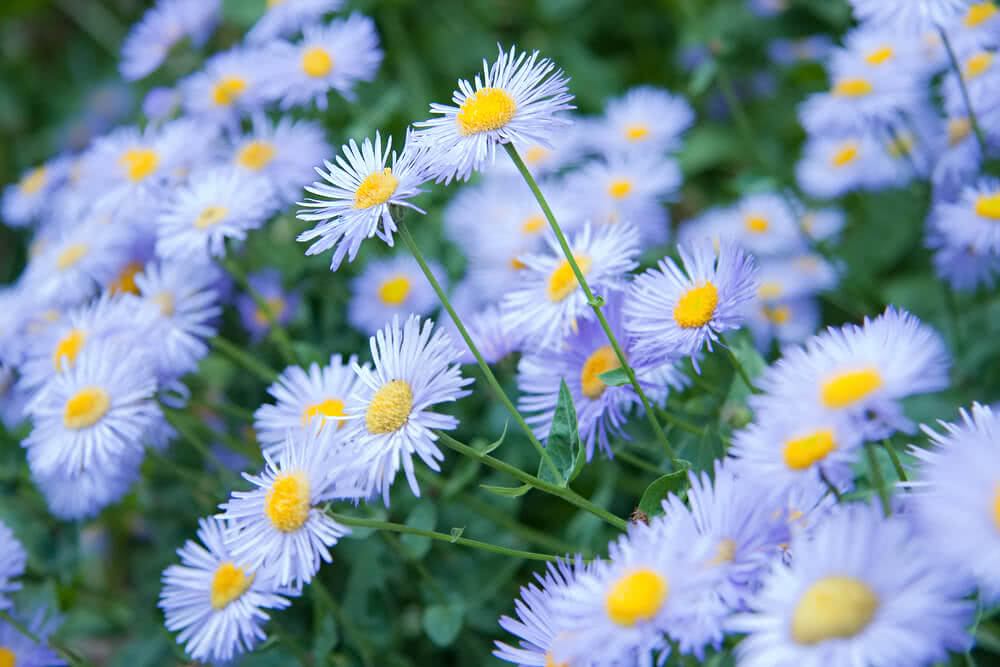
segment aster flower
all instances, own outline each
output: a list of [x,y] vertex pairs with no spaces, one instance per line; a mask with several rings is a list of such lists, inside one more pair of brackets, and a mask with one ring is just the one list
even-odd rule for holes
[[678,149],[682,132],[691,126],[694,120],[694,112],[686,100],[665,90],[650,86],[640,86],[630,90],[622,96],[609,100],[606,105],[604,118],[596,128],[596,134],[592,144],[602,152],[609,155],[621,152],[646,152],[655,154]]
[[966,45],[990,46],[995,47],[1000,45],[1000,7],[992,0],[972,2],[961,17],[948,26],[949,30],[953,32],[955,40],[960,49]]
[[[351,325],[368,335],[373,335],[395,316],[405,317],[410,313],[426,317],[438,307],[438,298],[415,259],[408,254],[382,260],[373,258],[358,277],[351,281],[352,296],[348,306],[347,318]],[[446,273],[441,265],[432,260],[427,264],[442,288],[447,289]]]
[[327,109],[329,91],[333,90],[351,102],[357,98],[353,90],[356,83],[373,79],[383,57],[373,19],[355,12],[345,19],[337,19],[325,25],[317,24],[304,26],[302,40],[294,45],[286,42],[276,42],[268,47],[268,53],[274,68],[274,75],[265,87],[264,95],[268,99],[280,100],[281,109],[314,104],[321,110]]
[[317,22],[326,14],[337,10],[343,5],[343,0],[271,0],[267,6],[267,10],[248,32],[246,38],[247,43],[259,45],[267,43],[278,37],[287,37],[300,31],[303,27]]
[[[963,111],[961,115],[944,120],[948,142],[942,146],[931,174],[931,182],[933,186],[933,193],[936,201],[957,201],[965,187],[979,178],[983,159],[982,151],[974,134],[967,113]],[[977,112],[981,128],[984,115]]]
[[279,197],[287,203],[293,202],[300,196],[303,186],[312,177],[314,166],[322,161],[331,151],[323,127],[316,122],[283,116],[273,125],[264,114],[254,114],[252,132],[239,139],[233,147],[233,160],[236,165],[245,170],[258,173],[270,179]]
[[551,137],[556,129],[569,123],[560,113],[574,108],[566,85],[568,81],[548,58],[539,58],[538,52],[518,54],[514,46],[507,54],[498,43],[499,56],[491,67],[484,58],[482,79],[478,74],[472,83],[464,79],[459,80],[459,89],[452,94],[453,106],[432,103],[429,111],[441,116],[415,124],[420,129],[414,137],[429,148],[437,182],[449,183],[454,179],[468,180],[471,173],[494,163],[497,144],[512,142],[536,142],[546,147],[551,146]]
[[722,240],[717,254],[710,244],[702,242],[678,247],[683,269],[670,258],[661,259],[657,269],[651,269],[635,278],[629,289],[624,308],[627,330],[632,337],[635,363],[640,366],[665,364],[690,355],[697,370],[698,366],[696,355],[705,346],[712,350],[712,344],[719,341],[721,332],[741,327],[758,285],[758,270],[754,259],[734,244]]
[[739,200],[730,210],[731,220],[729,224],[732,231],[729,235],[748,251],[759,256],[781,254],[804,250],[805,246],[801,228],[796,211],[792,210],[786,200],[776,193],[767,192],[748,195]]
[[[518,281],[504,297],[501,306],[509,330],[520,332],[524,339],[540,346],[555,346],[581,320],[595,319],[586,296],[555,238],[551,235],[546,238],[547,247],[545,254],[525,254],[518,259],[526,266],[520,272]],[[578,234],[569,236],[568,242],[578,266],[595,294],[624,288],[626,273],[637,265],[633,258],[638,254],[638,235],[634,226],[627,224],[604,226],[595,230],[588,222]]]
[[838,281],[838,273],[835,267],[820,255],[813,253],[806,253],[776,258],[765,258],[760,262],[759,283],[757,294],[762,301],[768,303],[811,296],[836,286]]
[[182,563],[169,566],[163,573],[159,607],[164,610],[166,628],[173,633],[179,631],[176,642],[185,644],[185,650],[194,660],[210,662],[226,662],[251,649],[266,638],[262,625],[270,618],[264,609],[282,609],[288,607],[287,590],[278,591],[269,572],[249,570],[245,562],[235,560],[224,544],[225,523],[215,518],[199,519],[198,537],[202,544],[190,540],[177,552]]
[[790,343],[801,343],[814,334],[820,323],[820,307],[814,298],[803,298],[770,300],[758,299],[753,307],[748,310],[747,325],[753,336],[758,351],[766,355],[772,340],[777,340],[780,346]]
[[23,548],[12,532],[4,523],[0,520],[0,610],[6,610],[12,605],[6,595],[21,588],[20,583],[13,581],[24,573],[26,554]]
[[414,472],[412,457],[415,453],[431,470],[438,471],[443,455],[435,444],[435,429],[452,430],[459,424],[455,417],[432,412],[429,408],[435,404],[454,401],[471,393],[461,388],[471,383],[472,379],[463,378],[456,364],[460,355],[451,338],[441,330],[433,331],[434,323],[412,314],[401,326],[397,316],[370,340],[374,369],[353,365],[361,383],[349,401],[347,411],[349,419],[342,438],[354,444],[367,491],[381,491],[385,504],[389,505],[389,491],[399,469],[403,466],[411,491],[419,497],[419,489]]
[[154,6],[146,11],[140,20],[132,28],[123,43],[120,71],[125,80],[132,81],[143,78],[158,68],[166,58],[171,48],[187,35],[198,47],[206,41],[219,18],[220,0],[159,0]]
[[[994,92],[1000,81],[1000,62],[995,51],[982,48],[969,48],[966,52],[957,54],[962,78],[971,105],[978,115],[995,116],[999,105]],[[968,114],[968,107],[958,81],[958,76],[950,70],[944,77],[941,88],[944,98],[944,107],[949,116],[960,117]],[[987,123],[988,126],[996,123]]]
[[11,226],[25,226],[38,219],[52,208],[51,197],[61,185],[69,173],[71,159],[67,157],[58,157],[23,173],[19,181],[4,188],[1,211],[4,223]]
[[279,207],[269,178],[231,166],[209,166],[193,172],[188,183],[175,188],[158,219],[156,253],[162,259],[189,260],[205,263],[212,257],[225,256],[225,239],[245,239],[247,231],[260,227]]
[[788,567],[774,567],[759,595],[750,602],[751,612],[735,616],[728,625],[730,630],[748,634],[736,647],[738,664],[748,667],[818,667],[822,665],[847,664],[922,665],[946,659],[948,650],[965,651],[972,643],[965,629],[971,621],[973,605],[962,598],[968,591],[968,585],[931,556],[931,545],[917,538],[911,525],[901,517],[883,518],[877,506],[856,503],[837,508],[806,539],[793,535],[792,549],[795,556]]
[[[526,166],[536,179],[551,175],[559,171],[578,160],[588,149],[590,130],[594,122],[593,120],[567,115],[568,125],[557,135],[550,139],[551,146],[547,146],[537,141],[513,141],[514,145]],[[508,159],[495,162],[492,169],[486,172],[521,177],[515,164]]]
[[857,189],[880,189],[899,179],[899,166],[893,163],[883,147],[869,131],[842,135],[823,134],[809,137],[804,147],[802,158],[796,166],[796,176],[799,185],[807,195],[818,198],[834,198]]
[[251,48],[238,46],[225,52],[217,53],[207,60],[202,70],[190,75],[178,83],[184,98],[184,108],[190,116],[234,127],[241,113],[261,109],[263,102],[263,87],[273,76],[274,68],[266,52]]
[[270,313],[266,313],[250,294],[240,294],[235,301],[243,324],[250,333],[253,340],[260,340],[269,332],[273,322],[282,327],[290,322],[297,312],[301,298],[298,291],[283,289],[281,273],[276,268],[266,268],[247,276],[248,286],[261,297],[268,306]]
[[832,208],[806,210],[800,217],[801,230],[810,238],[816,241],[836,239],[846,223],[846,217],[843,210]]
[[[331,356],[329,363],[321,368],[317,363],[312,363],[307,371],[297,366],[288,367],[267,390],[277,403],[263,405],[254,412],[254,430],[264,452],[274,459],[279,459],[289,432],[296,433],[305,429],[315,418],[328,423],[327,417],[343,417],[348,398],[356,388],[357,378],[351,367],[357,363],[357,358],[353,355],[345,361],[340,354]],[[336,422],[323,427],[341,429],[345,422]]]
[[423,151],[413,146],[408,132],[404,149],[399,156],[392,151],[391,166],[387,166],[392,141],[390,136],[383,153],[380,135],[377,131],[374,144],[366,137],[360,149],[353,139],[342,147],[343,156],[336,156],[337,166],[325,160],[326,171],[316,170],[327,183],[315,182],[304,189],[318,197],[298,203],[307,208],[298,212],[300,220],[320,223],[310,230],[299,234],[297,241],[314,241],[306,251],[307,255],[318,254],[336,246],[331,262],[331,270],[336,270],[345,257],[353,262],[363,240],[376,236],[393,247],[393,234],[397,228],[390,211],[390,206],[401,206],[423,213],[425,212],[407,201],[423,191],[418,188],[425,181]]
[[890,26],[913,33],[918,33],[939,26],[946,25],[952,20],[962,15],[972,0],[849,0],[856,19],[872,28]]
[[58,615],[50,615],[47,609],[42,607],[29,616],[13,614],[38,641],[27,635],[20,629],[4,621],[0,621],[0,658],[4,658],[11,667],[60,667],[67,664],[47,643],[49,637],[63,621]]
[[1000,231],[997,224],[1000,219],[1000,180],[988,177],[982,177],[974,184],[963,189],[959,200],[954,202],[941,201],[936,204],[931,213],[932,225],[952,246],[968,247],[979,253],[987,253],[1000,256]]
[[962,291],[974,291],[981,285],[991,288],[995,285],[997,273],[1000,273],[1000,256],[987,251],[977,250],[971,246],[954,245],[940,234],[930,231],[925,243],[935,251],[932,260],[936,273],[950,285],[952,289]]

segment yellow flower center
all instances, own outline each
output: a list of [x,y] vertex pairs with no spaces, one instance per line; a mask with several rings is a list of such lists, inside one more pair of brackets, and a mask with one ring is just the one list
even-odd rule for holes
[[387,167],[381,172],[375,172],[365,178],[358,187],[355,194],[354,209],[361,209],[383,204],[389,200],[396,190],[399,184],[399,179],[394,176],[391,169]]
[[19,186],[22,192],[29,195],[34,194],[44,186],[47,176],[46,170],[44,166],[40,166],[27,173],[20,182]]
[[832,166],[839,167],[843,167],[854,162],[858,158],[859,152],[859,145],[852,141],[840,145],[831,158]]
[[632,182],[626,179],[619,179],[611,182],[608,188],[608,192],[613,199],[621,199],[628,196],[632,190]]
[[63,270],[70,268],[78,262],[90,250],[86,244],[77,243],[71,245],[57,257],[56,264],[58,269]]
[[836,448],[832,431],[828,429],[823,429],[800,438],[788,440],[785,444],[783,451],[783,457],[787,467],[795,471],[807,469],[815,463],[822,460]]
[[598,376],[599,374],[622,367],[618,358],[611,345],[604,345],[596,350],[586,359],[581,372],[581,385],[584,395],[592,399],[599,398],[608,387]]
[[[307,425],[316,415],[322,415],[322,417],[341,417],[345,416],[343,400],[334,398],[330,398],[321,402],[310,405],[303,410],[302,417],[302,421],[303,425]],[[338,428],[342,427],[344,423],[343,421],[338,421]],[[326,420],[323,420],[324,425]]]
[[148,149],[133,148],[126,151],[120,158],[119,163],[124,169],[129,179],[133,182],[138,182],[143,180],[155,171],[159,163],[159,156],[155,151]]
[[874,617],[879,607],[879,598],[865,583],[853,577],[841,576],[830,576],[821,579],[807,589],[797,604],[791,620],[791,636],[797,643],[809,645],[832,639],[845,639],[855,636],[867,627]]
[[981,75],[989,69],[992,64],[994,57],[992,53],[985,51],[980,51],[967,60],[963,69],[963,77],[967,80],[975,78]]
[[633,142],[645,139],[649,133],[649,127],[643,123],[634,123],[627,126],[624,131],[625,137],[628,141]]
[[545,663],[544,667],[569,667],[567,663],[556,663],[550,651],[545,654]]
[[96,386],[89,386],[80,390],[67,401],[64,410],[64,426],[69,429],[77,430],[89,427],[98,422],[110,408],[110,397],[104,389]]
[[975,204],[975,212],[979,216],[995,220],[1000,220],[1000,191],[994,193],[977,197]]
[[264,298],[267,305],[271,315],[269,315],[259,308],[254,313],[254,320],[259,326],[264,327],[268,326],[272,321],[279,321],[284,312],[286,307],[286,301],[280,296]]
[[706,565],[710,567],[734,561],[737,545],[735,541],[729,538],[724,538],[719,542],[715,555]]
[[255,140],[248,143],[237,153],[237,162],[245,168],[257,171],[266,167],[274,158],[277,152],[276,148],[273,143],[269,142]]
[[332,58],[327,51],[319,47],[311,47],[304,52],[301,63],[302,68],[307,75],[316,78],[323,77],[329,74],[333,67],[334,63]]
[[0,646],[0,667],[16,667],[17,663],[17,657],[13,650],[6,647]]
[[113,293],[124,293],[139,294],[139,290],[135,282],[135,276],[142,271],[143,267],[139,262],[132,261],[125,266],[114,281],[108,286]]
[[539,232],[545,224],[544,218],[540,215],[535,215],[528,218],[522,223],[521,228],[522,233],[526,235],[533,235]]
[[839,80],[833,88],[832,94],[843,97],[863,97],[872,93],[874,88],[871,82],[863,78],[845,78]]
[[754,233],[764,233],[768,231],[769,227],[769,222],[767,218],[763,216],[755,214],[751,214],[744,217],[744,224],[747,230]]
[[685,292],[678,301],[674,309],[674,318],[679,327],[686,328],[695,328],[704,326],[712,319],[718,302],[718,293],[716,287],[708,280],[704,285],[692,288]]
[[365,417],[368,431],[374,434],[387,434],[399,430],[406,422],[412,410],[413,394],[410,386],[405,380],[392,380],[381,387],[374,395],[367,409]]
[[63,357],[67,360],[69,367],[74,364],[77,356],[85,341],[87,335],[86,332],[79,329],[73,329],[58,341],[53,353],[53,362],[56,370],[61,371]]
[[791,315],[790,308],[787,306],[775,306],[775,307],[764,305],[762,308],[762,314],[766,319],[775,324],[784,324],[788,322]]
[[478,90],[463,102],[456,116],[456,120],[461,134],[467,136],[501,128],[511,121],[517,109],[517,105],[511,95],[502,89],[490,87]]
[[175,302],[173,296],[170,292],[164,291],[151,297],[151,300],[159,307],[161,314],[165,317],[172,317],[175,311]]
[[224,220],[228,214],[228,209],[223,206],[218,206],[210,205],[203,209],[194,222],[194,226],[199,229],[205,229],[213,226]]
[[212,100],[216,106],[232,106],[243,93],[247,87],[247,82],[244,78],[236,76],[224,77],[217,81],[212,90]]
[[[547,294],[551,302],[561,302],[580,286],[568,260],[564,259],[558,267],[554,270],[550,276],[547,288]],[[572,253],[582,275],[586,277],[592,265],[592,261],[589,255],[582,253]]]
[[986,22],[996,14],[998,10],[997,6],[992,2],[979,2],[971,5],[968,10],[964,18],[963,22],[966,27],[974,28]]
[[266,496],[264,509],[266,515],[276,529],[286,533],[299,530],[307,520],[311,509],[310,486],[307,478],[301,472],[295,472],[282,475],[276,478]]
[[951,118],[948,122],[948,135],[949,145],[953,146],[964,140],[971,133],[971,120],[967,117]]
[[822,403],[829,408],[844,408],[862,399],[881,387],[883,382],[878,370],[873,367],[869,367],[860,370],[844,372],[837,375],[823,383],[821,393]]
[[550,151],[542,146],[536,145],[529,148],[524,155],[524,161],[529,165],[536,164],[549,155]]
[[249,589],[253,582],[255,574],[245,575],[242,568],[237,568],[233,562],[225,562],[218,567],[213,577],[210,594],[211,607],[216,610],[221,610],[240,597]]
[[669,594],[669,582],[651,569],[641,569],[624,576],[615,583],[606,595],[605,604],[608,615],[615,624],[629,627],[634,625],[639,621],[647,620],[655,616],[662,607]]
[[869,64],[875,66],[883,64],[894,57],[894,49],[889,45],[884,45],[879,48],[872,51],[865,56],[865,61]]
[[411,290],[410,280],[405,276],[401,275],[397,275],[383,282],[379,288],[379,298],[384,304],[396,306],[401,305],[407,298]]

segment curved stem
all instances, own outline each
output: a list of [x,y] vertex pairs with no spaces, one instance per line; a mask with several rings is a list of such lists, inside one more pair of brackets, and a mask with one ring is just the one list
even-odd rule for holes
[[984,160],[986,159],[986,143],[984,135],[972,106],[970,98],[961,69],[947,33],[941,25],[937,25],[936,27],[948,56],[949,62],[954,73],[957,78],[959,88],[968,113],[968,117]]
[[237,346],[223,338],[217,336],[208,340],[211,346],[262,380],[268,383],[272,383],[277,377],[278,373],[263,363],[255,359]]
[[877,490],[880,497],[884,514],[887,518],[891,513],[891,508],[888,490],[886,486],[885,480],[878,465],[874,443],[868,442],[865,446],[868,461],[872,477],[872,481]]
[[557,480],[563,480],[562,475],[544,447],[539,441],[520,413],[508,397],[471,338],[444,291],[430,269],[409,230],[402,216],[398,222],[398,230],[439,298],[442,304],[449,314],[476,360],[479,367],[487,382],[498,396],[521,427],[541,458],[549,468]]
[[908,481],[906,474],[899,457],[888,438],[881,441],[888,454],[897,475],[902,482]]
[[566,238],[553,213],[535,180],[512,143],[507,143],[503,146],[533,193],[558,241],[569,265],[586,296],[589,304],[595,313],[616,355],[621,366],[641,401],[648,421],[671,461],[674,468],[679,470],[681,466],[669,441],[654,413],[634,370],[628,362],[623,350],[602,311],[603,299],[595,297],[575,258]]
[[230,257],[222,257],[218,261],[230,275],[251,297],[271,328],[271,333],[286,364],[291,365],[296,365],[300,363],[297,355],[294,350],[289,334],[279,322],[271,306],[263,296],[249,284],[247,277],[241,268]]
[[821,468],[819,468],[819,476],[835,499],[835,501],[839,503],[841,500],[841,495],[836,487]]

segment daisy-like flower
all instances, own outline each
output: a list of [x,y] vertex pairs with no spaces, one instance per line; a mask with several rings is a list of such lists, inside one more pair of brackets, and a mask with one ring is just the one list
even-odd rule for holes
[[706,344],[710,350],[722,333],[742,326],[758,286],[758,269],[753,258],[735,245],[723,239],[717,254],[710,243],[704,242],[678,246],[682,267],[669,258],[661,259],[657,267],[637,276],[630,286],[624,308],[626,327],[633,340],[633,351],[636,363],[641,366],[666,364],[689,355],[698,369],[697,354]]
[[769,300],[758,299],[748,312],[747,324],[753,336],[757,349],[766,356],[772,340],[777,340],[780,346],[790,343],[801,343],[814,334],[820,323],[820,310],[819,305],[814,298],[804,298]]
[[254,114],[252,132],[239,139],[233,147],[233,162],[240,168],[263,175],[271,180],[279,197],[287,203],[294,202],[301,194],[303,186],[312,177],[314,165],[319,164],[332,150],[326,139],[326,134],[321,125],[312,121],[283,116],[273,125],[264,114]]
[[842,210],[831,208],[805,210],[800,217],[800,224],[803,232],[812,239],[818,241],[836,238],[845,225],[846,217]]
[[42,606],[30,616],[13,614],[34,637],[30,637],[11,623],[0,621],[0,664],[21,667],[60,667],[67,664],[47,643],[49,637],[63,621],[58,615],[50,615],[47,609]]
[[884,27],[893,27],[915,34],[940,26],[946,25],[965,12],[973,0],[849,0],[857,20],[871,28]]
[[803,236],[796,212],[790,209],[789,204],[778,194],[769,192],[748,195],[737,202],[730,211],[731,218],[730,225],[732,232],[726,235],[737,240],[745,249],[758,256],[781,254],[805,249]]
[[970,411],[960,410],[961,421],[956,423],[939,422],[944,432],[938,433],[926,426],[922,427],[931,439],[932,449],[913,447],[909,450],[920,462],[913,493],[916,520],[933,544],[930,552],[939,554],[960,570],[973,576],[985,599],[991,604],[1000,598],[1000,579],[992,555],[1000,546],[1000,467],[997,452],[1000,441],[1000,417],[990,407],[974,403]]
[[[112,463],[104,466],[89,466],[76,471],[57,469],[50,473],[32,470],[34,480],[45,498],[49,511],[58,518],[69,521],[91,518],[96,515],[104,508],[119,501],[140,477],[140,467],[145,453],[140,449],[121,450]],[[166,422],[160,421],[151,428],[155,433],[164,433]]]
[[241,113],[260,109],[264,100],[262,93],[265,83],[269,82],[275,70],[267,53],[256,49],[238,46],[228,51],[216,54],[206,61],[204,68],[180,81],[179,87],[183,94],[185,108],[190,116],[213,121],[221,125],[234,126]]
[[963,291],[974,291],[981,285],[991,289],[995,284],[997,275],[1000,271],[1000,256],[992,253],[977,250],[971,246],[952,245],[941,234],[932,232],[928,234],[927,245],[934,249],[933,262],[936,273],[949,283],[953,289]]
[[335,444],[321,436],[323,422],[296,433],[290,432],[277,461],[265,456],[266,466],[260,475],[243,474],[256,488],[246,492],[234,491],[229,501],[221,505],[219,517],[230,521],[226,536],[226,547],[237,561],[246,563],[251,570],[269,569],[275,576],[277,585],[298,587],[309,582],[318,570],[322,561],[330,563],[333,559],[328,549],[351,530],[335,521],[316,505],[332,498],[361,497],[352,485],[354,480],[341,462],[349,458],[332,448],[342,446],[342,441]]
[[152,397],[157,387],[149,350],[114,340],[88,346],[76,359],[71,368],[63,361],[63,372],[53,377],[46,390],[35,396],[27,407],[35,426],[22,444],[28,451],[28,460],[34,473],[50,475],[58,472],[70,478],[89,469],[117,467],[120,459],[142,452],[146,434],[164,418]]
[[777,258],[765,258],[760,262],[759,283],[757,294],[761,301],[770,304],[780,301],[810,296],[835,287],[838,281],[837,269],[820,255],[811,253]]
[[749,667],[818,667],[828,665],[926,665],[947,658],[948,650],[965,651],[972,643],[965,629],[971,621],[973,604],[961,598],[968,592],[967,583],[932,557],[932,545],[918,538],[910,524],[901,517],[883,518],[877,506],[852,503],[832,513],[806,538],[793,535],[791,565],[773,568],[758,596],[750,602],[751,612],[735,616],[728,625],[730,630],[748,634],[736,647],[738,665]]
[[[348,307],[347,317],[351,325],[368,335],[373,335],[395,316],[405,317],[410,314],[428,316],[439,306],[438,298],[414,258],[409,255],[400,255],[386,259],[371,259],[363,271],[351,284],[352,297]],[[429,268],[443,288],[447,289],[446,273],[441,265],[432,260],[429,264]]]
[[268,333],[274,323],[283,326],[292,320],[298,309],[301,297],[298,291],[283,289],[281,273],[276,268],[266,268],[247,276],[248,286],[261,296],[268,307],[270,313],[265,312],[250,294],[240,294],[235,301],[243,324],[250,333],[253,340],[260,340]]
[[912,424],[903,414],[899,400],[910,395],[941,390],[948,386],[949,354],[940,336],[909,313],[889,306],[884,313],[873,320],[866,317],[862,326],[850,324],[840,328],[831,328],[809,340],[804,347],[786,347],[783,357],[765,371],[755,382],[765,393],[750,397],[751,408],[760,413],[775,414],[787,413],[790,405],[803,412],[813,411],[822,418],[843,420],[847,428],[853,428],[868,439],[888,437],[896,430],[912,430]]
[[[581,321],[595,318],[586,296],[554,236],[546,237],[548,247],[545,254],[525,254],[518,259],[526,266],[519,272],[519,280],[504,297],[501,306],[509,330],[519,332],[524,338],[540,346],[554,346]],[[569,238],[569,244],[576,262],[595,295],[625,288],[626,273],[638,266],[634,258],[638,253],[638,236],[636,228],[628,224],[604,226],[595,230],[588,222],[579,233]]]
[[247,43],[259,45],[267,43],[278,37],[287,37],[300,31],[304,26],[318,22],[325,14],[338,10],[342,5],[344,0],[267,0],[267,10],[248,32],[246,38]]
[[[982,48],[970,48],[964,53],[960,53],[958,57],[962,79],[972,108],[979,114],[995,115],[999,103],[993,93],[1000,82],[1000,60],[996,51]],[[968,114],[968,108],[956,74],[949,70],[942,82],[942,90],[944,97],[944,108],[949,116],[960,117]]]
[[[530,142],[513,141],[514,145],[526,166],[536,179],[553,174],[578,160],[588,149],[590,139],[589,133],[594,123],[592,119],[570,116],[567,119],[570,124],[562,129],[558,135],[551,138],[551,146],[544,145],[536,141]],[[500,160],[494,164],[494,168],[486,172],[515,176],[521,178],[515,164],[509,160]]]
[[549,148],[554,131],[570,122],[559,113],[575,108],[570,103],[573,98],[567,91],[568,80],[548,58],[539,58],[539,52],[518,54],[513,45],[507,54],[498,43],[499,57],[491,67],[484,58],[482,79],[478,74],[472,83],[461,78],[452,97],[453,106],[431,103],[430,111],[441,116],[415,124],[420,129],[415,138],[428,147],[436,181],[447,183],[454,179],[468,180],[471,173],[494,163],[497,144],[509,143],[536,143]]
[[199,46],[207,40],[219,19],[220,0],[158,0],[131,29],[122,46],[122,59],[119,68],[124,79],[131,82],[140,79],[155,71],[166,58],[172,47],[186,36],[190,36],[193,42]]
[[842,135],[830,135],[826,133],[810,136],[803,149],[803,157],[796,166],[797,182],[807,195],[818,198],[834,198],[857,189],[879,189],[898,179],[898,165],[894,164],[883,147],[869,131]]
[[343,156],[336,156],[337,165],[325,160],[326,171],[316,169],[326,182],[316,182],[304,189],[318,197],[298,203],[307,209],[298,212],[298,219],[319,223],[313,229],[299,234],[297,241],[314,241],[306,251],[307,255],[318,254],[336,246],[331,261],[331,270],[336,270],[345,257],[353,262],[363,240],[376,236],[393,247],[393,234],[397,228],[390,211],[390,206],[401,206],[423,213],[425,212],[407,201],[423,191],[418,187],[426,181],[423,151],[414,146],[408,130],[404,150],[398,155],[392,151],[391,166],[388,166],[392,139],[388,138],[384,152],[380,135],[377,131],[374,144],[366,137],[360,149],[353,139],[342,147]]
[[21,588],[20,582],[13,581],[24,573],[26,558],[26,553],[12,531],[0,520],[0,610],[5,610],[12,606],[6,595]]
[[471,383],[472,378],[463,378],[457,364],[459,352],[450,336],[441,330],[434,331],[434,322],[411,315],[401,326],[398,317],[369,339],[374,369],[352,365],[361,382],[348,404],[347,414],[351,418],[344,430],[344,439],[354,444],[366,492],[381,491],[385,504],[389,505],[389,492],[400,466],[404,469],[411,491],[419,497],[412,458],[415,453],[431,470],[440,471],[439,462],[444,458],[435,443],[434,429],[452,430],[459,424],[455,417],[432,412],[429,408],[438,403],[454,401],[471,393],[461,388]]
[[919,73],[930,75],[932,71],[930,67],[920,68],[920,43],[914,36],[883,28],[870,29],[867,25],[850,30],[844,37],[845,49],[835,49],[832,55],[831,70],[838,71],[851,63],[859,67],[858,71],[868,68],[872,73],[891,72],[902,78],[912,78],[917,70],[926,69]]
[[357,377],[351,367],[357,363],[357,358],[353,355],[345,361],[340,354],[331,356],[329,364],[322,367],[313,362],[307,371],[297,366],[288,367],[266,391],[276,400],[275,404],[264,404],[254,412],[254,431],[265,453],[273,459],[280,459],[289,432],[296,433],[308,427],[314,419],[319,419],[325,424],[324,428],[341,429],[345,423],[341,421],[334,422],[327,417],[344,417],[347,400],[357,386]]
[[327,108],[329,91],[334,90],[350,102],[357,99],[353,89],[357,82],[373,80],[383,57],[373,19],[354,12],[348,18],[335,20],[326,25],[314,24],[304,26],[302,40],[295,44],[280,41],[267,48],[274,68],[274,75],[267,85],[264,94],[267,99],[279,100],[282,109],[315,104],[321,111]]
[[993,0],[973,1],[962,16],[948,27],[954,34],[955,41],[961,46],[972,44],[995,47],[1000,45],[1000,8]]
[[934,229],[946,239],[950,245],[971,248],[978,253],[1000,255],[1000,230],[997,223],[1000,219],[1000,180],[988,177],[983,177],[973,185],[968,186],[962,191],[960,199],[954,202],[941,201],[936,204],[931,213],[931,223]]
[[559,560],[554,564],[548,562],[545,574],[534,574],[538,584],[532,582],[520,589],[520,598],[515,601],[516,618],[506,616],[500,617],[499,624],[503,629],[519,638],[519,646],[515,647],[496,640],[493,655],[502,660],[524,667],[550,667],[555,664],[550,649],[562,625],[562,621],[554,612],[554,600],[560,596],[564,590],[574,584],[579,574],[588,571],[590,566],[585,564],[580,554],[571,559]]
[[230,238],[244,240],[248,231],[259,227],[278,209],[278,202],[269,178],[232,166],[207,166],[194,172],[187,184],[176,187],[159,217],[157,229],[156,253],[160,258],[175,260],[192,260],[203,263],[225,255],[225,241]]
[[182,563],[169,566],[163,573],[159,607],[164,611],[166,628],[173,633],[179,631],[176,642],[185,644],[185,650],[195,660],[207,662],[227,662],[248,651],[266,638],[262,625],[270,618],[264,609],[283,609],[289,606],[286,589],[279,593],[269,572],[252,570],[232,556],[224,543],[225,523],[213,517],[199,520],[198,537],[202,544],[190,540],[177,552]]
[[[979,178],[982,164],[982,151],[973,132],[971,123],[964,111],[961,115],[944,120],[948,142],[941,148],[931,174],[934,196],[936,201],[954,201],[959,199],[964,189]],[[977,112],[981,127],[984,115]]]
[[690,127],[694,120],[694,112],[686,100],[665,90],[650,86],[640,86],[630,90],[622,96],[608,100],[603,120],[595,129],[598,133],[593,139],[593,145],[606,154],[639,151],[653,153],[677,150],[682,133]]
[[4,189],[1,208],[3,221],[9,226],[25,226],[38,219],[51,208],[51,197],[68,175],[72,159],[65,157],[60,157],[26,171],[17,183],[11,184]]

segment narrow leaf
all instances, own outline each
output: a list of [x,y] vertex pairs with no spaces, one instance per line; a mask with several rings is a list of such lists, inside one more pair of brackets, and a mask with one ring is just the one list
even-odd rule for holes
[[484,454],[489,454],[500,446],[503,442],[505,438],[509,424],[509,422],[505,422],[503,431],[500,437],[495,441],[491,443],[480,451]]
[[563,487],[567,486],[575,471],[581,446],[576,413],[571,394],[564,380],[561,380],[558,400],[546,444],[546,449],[559,474],[559,478],[553,475],[551,468],[544,459],[539,462],[538,477],[547,482]]
[[523,495],[529,491],[532,487],[527,484],[515,488],[500,486],[496,486],[481,484],[480,487],[485,490],[506,497],[518,497]]
[[713,59],[708,59],[697,67],[689,87],[689,92],[692,97],[696,97],[702,94],[711,86],[718,71],[718,63]]
[[608,386],[622,386],[630,383],[630,380],[625,370],[620,367],[598,374],[598,378]]
[[644,492],[637,508],[649,516],[655,516],[663,513],[661,502],[670,493],[680,494],[687,483],[687,475],[691,463],[681,460],[683,467],[679,470],[662,476],[653,481]]

